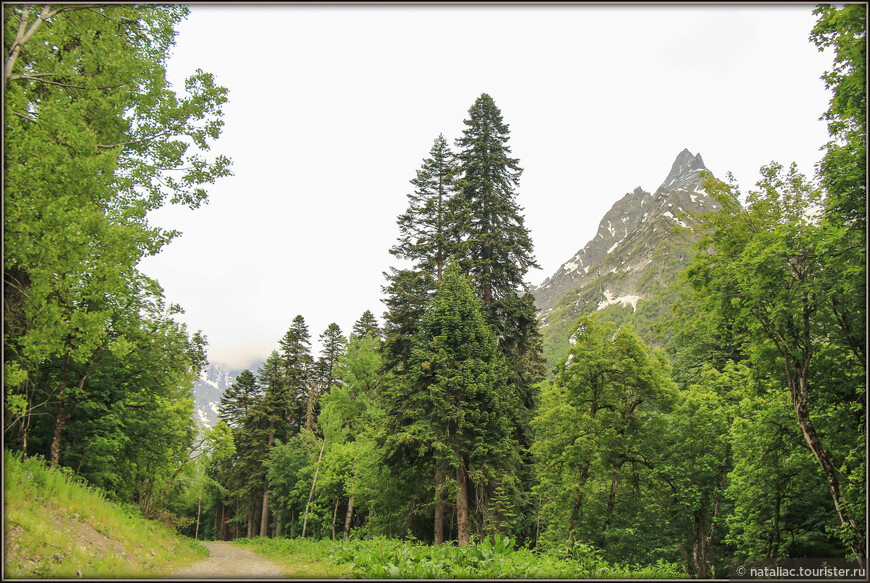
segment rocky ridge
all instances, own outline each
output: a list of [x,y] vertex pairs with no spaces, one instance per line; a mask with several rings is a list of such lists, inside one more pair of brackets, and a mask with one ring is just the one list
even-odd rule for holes
[[544,338],[545,353],[551,365],[564,351],[571,326],[581,314],[617,307],[638,314],[644,311],[644,306],[660,294],[694,255],[694,248],[700,236],[699,214],[718,209],[720,205],[706,194],[703,184],[708,172],[700,154],[694,155],[685,148],[676,158],[666,178],[652,194],[639,187],[624,195],[604,216],[594,237],[550,277],[533,289]]

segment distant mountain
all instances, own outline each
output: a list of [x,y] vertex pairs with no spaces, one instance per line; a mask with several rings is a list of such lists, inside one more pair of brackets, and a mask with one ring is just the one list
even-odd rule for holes
[[[218,421],[218,409],[222,393],[232,385],[238,375],[245,369],[231,370],[209,364],[201,373],[200,377],[194,385],[194,405],[197,416],[197,420],[205,426],[210,428],[215,426]],[[255,374],[263,362],[258,362],[247,369]]]
[[704,191],[702,172],[709,172],[700,155],[694,155],[686,149],[679,153],[662,185],[652,194],[639,187],[626,194],[605,214],[594,237],[550,277],[533,290],[544,340],[544,352],[551,367],[565,353],[571,328],[580,315],[605,310],[608,317],[619,322],[632,321],[637,332],[643,335],[663,313],[670,301],[661,295],[695,254],[695,245],[700,237],[699,214],[720,208]]

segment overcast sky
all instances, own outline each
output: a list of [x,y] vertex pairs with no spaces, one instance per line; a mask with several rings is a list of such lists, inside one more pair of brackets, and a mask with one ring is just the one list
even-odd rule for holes
[[382,273],[397,262],[388,253],[398,234],[395,218],[406,209],[410,182],[440,132],[451,142],[460,136],[468,110],[480,93],[490,93],[510,128],[510,147],[524,169],[518,196],[541,268],[528,273],[528,284],[538,285],[593,237],[601,218],[614,202],[639,185],[651,193],[661,184],[682,148],[700,155],[717,178],[732,172],[745,192],[756,184],[761,166],[775,160],[812,176],[828,133],[820,118],[831,96],[819,78],[832,61],[807,39],[814,22],[813,5],[439,5],[194,5],[180,29],[168,70],[173,86],[183,92],[183,79],[201,67],[229,89],[224,132],[212,151],[232,157],[234,175],[209,188],[210,203],[194,211],[169,207],[151,215],[152,224],[181,230],[184,234],[141,268],[160,281],[169,300],[182,304],[189,327],[207,334],[211,363],[241,368],[269,355],[298,313],[306,319],[317,353],[317,337],[334,321],[346,333],[367,308],[382,320]]

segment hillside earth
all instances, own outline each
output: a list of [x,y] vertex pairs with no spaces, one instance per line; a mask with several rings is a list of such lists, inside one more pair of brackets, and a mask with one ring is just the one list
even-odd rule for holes
[[639,334],[647,335],[673,301],[668,289],[679,273],[692,259],[700,234],[698,215],[719,209],[719,204],[707,195],[703,185],[710,173],[699,154],[694,155],[685,148],[676,158],[665,180],[652,194],[638,187],[618,200],[601,220],[596,235],[553,274],[532,290],[536,303],[548,366],[552,367],[565,352],[573,325],[580,316],[595,312],[620,324],[631,322]]

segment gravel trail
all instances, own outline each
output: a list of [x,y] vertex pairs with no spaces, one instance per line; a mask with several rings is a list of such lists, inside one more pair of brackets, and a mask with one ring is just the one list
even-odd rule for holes
[[253,578],[257,579],[276,578],[286,578],[283,568],[275,563],[261,557],[246,549],[240,548],[228,542],[201,542],[210,552],[210,556],[170,576],[169,579],[186,579]]

